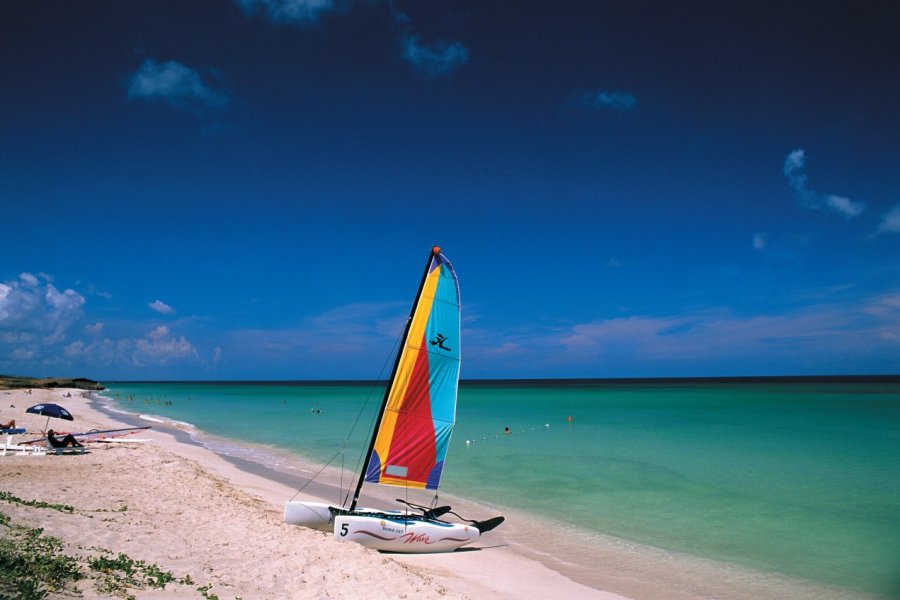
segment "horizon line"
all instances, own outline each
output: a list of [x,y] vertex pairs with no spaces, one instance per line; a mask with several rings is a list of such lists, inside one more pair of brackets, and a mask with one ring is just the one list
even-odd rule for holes
[[[706,376],[660,377],[562,378],[472,378],[460,379],[460,385],[473,384],[506,384],[521,383],[534,385],[539,384],[579,383],[586,384],[609,383],[698,383],[733,382],[737,383],[790,382],[834,382],[845,381],[900,382],[900,374],[842,374],[840,375],[769,375],[747,376]],[[148,380],[144,379],[112,379],[108,380],[95,380],[99,383],[112,384],[130,383],[164,384],[171,383],[282,385],[289,384],[320,385],[366,385],[386,383],[386,379],[221,379],[214,380],[200,379]]]

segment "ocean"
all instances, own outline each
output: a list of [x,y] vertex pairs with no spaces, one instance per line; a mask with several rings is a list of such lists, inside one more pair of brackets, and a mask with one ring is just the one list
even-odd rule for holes
[[[461,382],[457,421],[444,473],[442,492],[506,508],[556,521],[562,530],[608,536],[667,551],[887,598],[900,598],[900,378],[775,379],[736,380],[520,381]],[[189,382],[155,383],[110,382],[104,396],[121,410],[191,424],[201,441],[204,434],[250,445],[246,458],[271,466],[280,460],[267,446],[347,469],[348,479],[356,474],[384,388],[376,383]]]

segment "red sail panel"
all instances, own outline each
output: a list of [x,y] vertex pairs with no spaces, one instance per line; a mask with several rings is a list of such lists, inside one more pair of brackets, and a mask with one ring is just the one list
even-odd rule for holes
[[[435,464],[436,456],[435,433],[433,424],[429,386],[429,375],[428,352],[421,352],[418,356],[410,377],[409,384],[401,406],[399,410],[386,465],[402,465],[407,468],[406,480],[410,482],[426,482]],[[426,342],[423,337],[420,347],[425,347]]]

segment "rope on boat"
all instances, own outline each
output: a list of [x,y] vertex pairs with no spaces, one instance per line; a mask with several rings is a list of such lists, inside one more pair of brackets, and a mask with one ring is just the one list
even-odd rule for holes
[[[345,439],[335,454],[310,478],[296,491],[289,501],[292,501],[329,466],[331,465],[338,456],[341,456],[341,472],[340,489],[343,490],[343,481],[344,467],[343,458],[345,451],[362,415],[370,402],[376,385],[374,383],[369,389],[364,403],[358,412],[348,433]],[[399,336],[395,341],[391,350],[387,355],[375,381],[380,381],[385,372],[388,363],[393,356],[402,336]],[[365,450],[361,450],[354,472],[358,471],[361,463],[364,458],[362,455]],[[349,486],[342,505],[346,505],[349,496]],[[375,416],[373,416],[370,428],[374,430],[374,422]]]

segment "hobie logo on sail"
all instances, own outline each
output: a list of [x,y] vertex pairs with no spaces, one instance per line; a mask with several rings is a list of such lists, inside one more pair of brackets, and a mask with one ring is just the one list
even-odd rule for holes
[[451,351],[451,349],[443,344],[448,338],[442,334],[438,333],[435,339],[430,341],[431,345],[436,345],[440,348],[444,350]]

